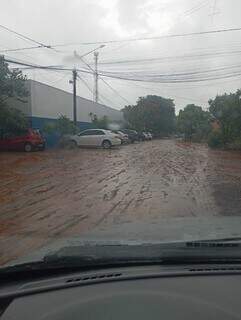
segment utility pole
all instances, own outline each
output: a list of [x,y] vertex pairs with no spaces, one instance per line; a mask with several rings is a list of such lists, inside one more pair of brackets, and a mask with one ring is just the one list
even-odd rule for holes
[[95,87],[94,94],[94,100],[97,104],[98,102],[98,58],[99,52],[95,51],[94,54],[95,67],[94,82]]
[[[74,57],[79,59],[80,60],[89,67],[89,69],[93,71],[94,77],[94,84],[93,101],[97,103],[98,103],[98,60],[99,52],[98,52],[95,50],[101,49],[105,47],[105,44],[103,44],[98,47],[82,55],[79,55],[75,50],[74,53]],[[86,62],[84,61],[83,57],[84,57],[88,55],[93,52],[94,52],[95,70]]]
[[72,73],[73,75],[73,81],[72,79],[73,83],[73,119],[74,125],[77,125],[77,106],[76,91],[76,87],[77,73],[76,69],[73,69]]

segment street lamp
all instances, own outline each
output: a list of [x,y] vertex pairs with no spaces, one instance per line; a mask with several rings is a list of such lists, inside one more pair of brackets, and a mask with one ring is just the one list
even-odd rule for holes
[[[74,56],[79,59],[85,64],[89,67],[88,68],[94,72],[94,82],[95,86],[94,91],[94,96],[93,100],[97,103],[98,103],[98,57],[99,53],[97,50],[105,47],[107,45],[103,44],[98,47],[86,53],[81,56],[75,51],[74,52]],[[94,70],[89,64],[84,61],[83,57],[87,56],[88,55],[93,52],[94,52],[95,68]]]

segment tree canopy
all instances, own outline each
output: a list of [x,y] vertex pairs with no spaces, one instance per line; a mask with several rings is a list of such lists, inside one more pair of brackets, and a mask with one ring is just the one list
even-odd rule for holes
[[44,132],[48,134],[52,134],[52,133],[56,132],[62,136],[65,135],[70,134],[74,134],[78,132],[78,127],[74,125],[73,121],[71,121],[68,117],[64,115],[60,115],[57,121],[46,123],[43,129]]
[[3,56],[0,56],[0,128],[4,130],[12,130],[21,129],[27,127],[28,123],[26,118],[24,114],[20,111],[14,108],[8,106],[8,98],[15,98],[17,99],[28,96],[28,93],[25,86],[26,78],[19,69],[10,70],[7,63],[5,61]]
[[215,99],[209,99],[209,110],[213,118],[218,120],[220,124],[220,128],[223,142],[224,144],[234,140],[241,137],[241,90],[238,90],[234,93],[219,95],[217,95]]
[[185,139],[192,140],[200,141],[206,138],[210,130],[210,115],[208,111],[204,111],[201,107],[194,104],[188,104],[182,111],[181,109],[177,118],[177,130],[185,135]]
[[98,118],[96,114],[90,113],[89,115],[91,119],[92,123],[93,124],[95,128],[106,129],[110,128],[109,127],[110,122],[109,118],[105,115],[102,117]]
[[173,132],[175,124],[175,107],[174,103],[172,99],[167,99],[160,96],[152,95],[148,95],[145,97],[140,97],[137,101],[136,105],[129,105],[122,109],[123,114],[128,126],[139,131],[150,131],[154,133],[164,135]]

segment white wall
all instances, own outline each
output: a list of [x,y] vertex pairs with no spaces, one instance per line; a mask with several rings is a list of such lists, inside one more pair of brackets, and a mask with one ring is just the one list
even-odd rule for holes
[[[29,80],[31,88],[31,94],[32,116],[39,117],[56,119],[61,114],[65,115],[71,119],[73,119],[73,98],[72,94],[64,91],[33,80]],[[98,116],[102,116],[106,115],[112,120],[122,120],[122,113],[119,111],[101,104],[97,104],[89,100],[77,96],[77,121],[90,122],[89,113],[93,113]]]
[[[31,116],[31,96],[29,95],[30,96],[24,97],[22,97],[18,99],[14,98],[10,98],[6,101],[8,106],[15,108],[21,111],[27,116]],[[27,81],[26,88],[30,94],[30,83],[28,82]]]

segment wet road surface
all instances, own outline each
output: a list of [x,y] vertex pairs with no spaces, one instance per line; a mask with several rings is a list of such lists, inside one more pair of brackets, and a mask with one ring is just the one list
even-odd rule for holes
[[154,223],[157,217],[169,218],[215,216],[241,216],[241,152],[236,152],[211,150],[200,144],[187,144],[172,140],[155,140],[108,150],[87,149],[69,150],[55,150],[28,154],[22,153],[0,153],[0,264],[5,263],[28,253],[56,239],[92,233],[102,227],[110,228],[114,225],[138,221],[149,223]]

